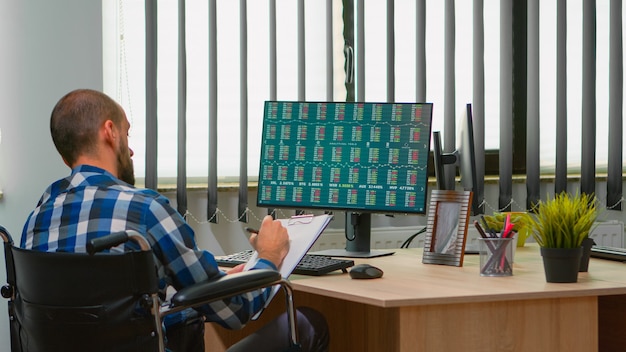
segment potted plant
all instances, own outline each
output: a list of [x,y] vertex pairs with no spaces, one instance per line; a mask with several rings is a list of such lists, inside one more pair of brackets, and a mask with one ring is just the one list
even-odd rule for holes
[[583,250],[582,244],[586,240],[597,217],[596,196],[577,193],[573,195],[563,192],[544,202],[540,202],[539,206],[534,216],[530,217],[529,225],[533,236],[539,245],[544,264],[547,282],[576,282]]

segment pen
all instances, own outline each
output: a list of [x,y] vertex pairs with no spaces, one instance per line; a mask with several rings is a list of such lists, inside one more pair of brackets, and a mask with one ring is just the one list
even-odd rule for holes
[[485,229],[490,235],[490,237],[498,237],[493,229],[491,229],[486,220],[483,215],[482,217],[481,215],[481,219],[485,228]]
[[245,227],[245,230],[250,233],[257,234],[258,234],[259,231],[256,229],[248,227]]
[[485,238],[489,238],[488,237],[481,226],[479,222],[480,221],[475,220],[474,223],[475,226],[479,233],[481,237]]
[[312,217],[315,215],[313,214],[299,214],[301,215],[297,215],[291,216],[291,219],[308,218]]
[[[487,236],[480,224],[479,221],[475,220],[474,223],[475,226],[479,233],[482,238],[489,238],[489,236]],[[495,249],[492,244],[491,242],[486,242],[487,246],[488,246],[491,253],[494,253]]]
[[511,235],[514,225],[511,221],[511,215],[512,214],[508,213],[506,219],[502,235],[503,238],[507,238],[512,236]]

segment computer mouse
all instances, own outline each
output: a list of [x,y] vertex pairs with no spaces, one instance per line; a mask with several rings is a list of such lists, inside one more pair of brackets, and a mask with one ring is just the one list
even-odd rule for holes
[[383,271],[376,267],[369,264],[360,264],[353,266],[349,273],[352,279],[370,279],[379,278],[383,276]]

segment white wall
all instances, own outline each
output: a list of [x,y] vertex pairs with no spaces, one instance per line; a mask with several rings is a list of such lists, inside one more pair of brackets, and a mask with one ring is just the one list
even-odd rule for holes
[[[3,192],[3,197],[0,201],[0,223],[12,233],[15,241],[19,241],[23,223],[28,213],[35,205],[44,188],[53,180],[67,174],[69,170],[64,166],[53,145],[49,133],[49,117],[53,106],[62,95],[75,88],[85,88],[102,89],[102,19],[101,2],[92,0],[0,0],[0,113],[0,188]],[[5,301],[0,302],[0,351],[9,351],[8,321]],[[0,284],[6,283],[5,270],[3,263],[0,267]]]

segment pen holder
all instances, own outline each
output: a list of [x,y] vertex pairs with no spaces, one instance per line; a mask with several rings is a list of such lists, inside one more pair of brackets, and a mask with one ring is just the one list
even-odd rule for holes
[[513,250],[514,238],[495,238],[479,238],[480,276],[511,276],[513,273],[512,269],[513,259]]

